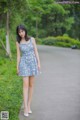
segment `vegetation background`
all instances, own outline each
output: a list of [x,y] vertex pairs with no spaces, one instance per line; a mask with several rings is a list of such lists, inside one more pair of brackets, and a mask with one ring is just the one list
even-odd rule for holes
[[[80,2],[76,3],[74,3],[78,0],[72,0],[68,1],[72,3],[66,3],[66,0],[65,1],[61,0],[18,0],[0,0],[0,86],[1,84],[0,91],[0,112],[5,110],[8,111],[9,111],[10,116],[10,120],[17,120],[19,119],[18,116],[20,108],[22,101],[22,82],[21,77],[18,77],[16,73],[16,26],[20,24],[21,24],[25,25],[28,31],[28,35],[35,37],[36,41],[37,44],[46,45],[66,47],[69,47],[76,46],[76,48],[80,49]],[[8,57],[6,54],[6,35],[8,35],[9,39],[9,43],[11,54],[12,55]],[[63,3],[58,3],[61,2]]]

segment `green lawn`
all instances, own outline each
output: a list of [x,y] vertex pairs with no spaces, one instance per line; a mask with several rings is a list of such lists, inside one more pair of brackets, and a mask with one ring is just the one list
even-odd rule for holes
[[6,58],[5,51],[1,46],[0,44],[0,112],[3,111],[9,111],[9,120],[19,120],[19,117],[18,117],[20,109],[22,102],[22,78],[18,76],[17,77],[16,70],[16,49],[15,42],[11,42],[12,47],[11,45],[12,57],[13,55],[12,62],[7,56]]

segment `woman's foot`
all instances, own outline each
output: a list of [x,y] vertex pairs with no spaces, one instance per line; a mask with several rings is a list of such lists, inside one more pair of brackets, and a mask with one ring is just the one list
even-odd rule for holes
[[31,114],[33,112],[30,110],[27,112]]
[[32,112],[29,105],[28,107],[28,113],[32,113]]
[[24,112],[24,116],[29,116],[28,111],[25,107]]
[[24,113],[24,116],[28,117],[30,115],[28,113]]

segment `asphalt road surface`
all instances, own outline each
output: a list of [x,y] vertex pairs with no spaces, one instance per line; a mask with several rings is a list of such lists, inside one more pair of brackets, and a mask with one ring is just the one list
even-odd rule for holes
[[41,68],[42,74],[39,75],[35,77],[34,88],[32,101],[31,106],[33,113],[28,116],[30,117],[25,117],[23,114],[23,104],[22,104],[19,116],[19,120],[80,120],[80,50],[74,50],[70,48],[55,47],[45,46],[40,46],[39,44],[38,48],[41,64]]

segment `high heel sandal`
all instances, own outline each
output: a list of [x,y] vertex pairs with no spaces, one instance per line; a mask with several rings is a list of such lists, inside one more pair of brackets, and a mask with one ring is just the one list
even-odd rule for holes
[[24,116],[28,117],[29,115],[27,111],[27,114],[24,108]]
[[32,111],[30,109],[28,113],[30,113],[31,115]]
[[24,113],[24,116],[28,117],[30,115],[28,113]]

